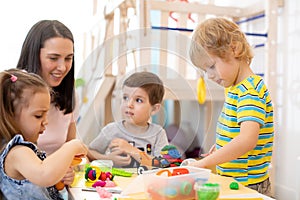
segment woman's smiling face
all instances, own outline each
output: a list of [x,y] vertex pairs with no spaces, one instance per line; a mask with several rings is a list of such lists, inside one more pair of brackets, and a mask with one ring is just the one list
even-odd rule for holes
[[70,70],[72,66],[74,52],[73,51],[73,43],[70,39],[57,37],[56,37],[48,39],[44,43],[43,49],[42,47],[40,51],[41,71],[41,75],[43,79],[47,82],[50,87],[55,87],[59,86],[62,81],[66,75],[67,75]]

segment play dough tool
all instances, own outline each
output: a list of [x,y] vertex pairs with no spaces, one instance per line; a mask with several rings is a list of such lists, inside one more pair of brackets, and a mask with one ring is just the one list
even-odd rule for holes
[[130,172],[128,172],[124,170],[117,168],[112,168],[112,174],[117,176],[130,177],[132,176],[132,173]]

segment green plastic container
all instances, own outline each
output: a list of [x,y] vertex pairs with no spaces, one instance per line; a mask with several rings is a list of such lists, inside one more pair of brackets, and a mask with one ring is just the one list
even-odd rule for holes
[[220,189],[220,185],[216,183],[208,183],[196,182],[194,186],[195,192],[195,199],[198,200],[217,200],[218,196],[219,198]]

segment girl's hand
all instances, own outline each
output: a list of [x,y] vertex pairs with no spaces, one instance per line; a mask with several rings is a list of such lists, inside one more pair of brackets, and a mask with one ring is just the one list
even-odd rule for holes
[[66,143],[69,143],[72,147],[72,148],[76,147],[75,151],[75,155],[73,156],[77,156],[79,155],[83,157],[83,156],[87,155],[88,149],[86,145],[78,139],[72,139],[74,140],[70,140],[70,141]]
[[62,182],[66,185],[71,185],[73,183],[75,175],[75,172],[73,171],[73,167],[69,167],[69,168],[62,180]]

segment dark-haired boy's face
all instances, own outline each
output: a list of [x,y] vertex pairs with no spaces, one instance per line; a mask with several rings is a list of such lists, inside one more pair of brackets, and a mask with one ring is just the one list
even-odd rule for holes
[[123,91],[121,110],[123,117],[128,123],[131,123],[140,126],[147,126],[149,120],[152,112],[153,111],[153,107],[150,103],[148,94],[144,89],[136,87],[130,87],[124,86],[122,91]]

